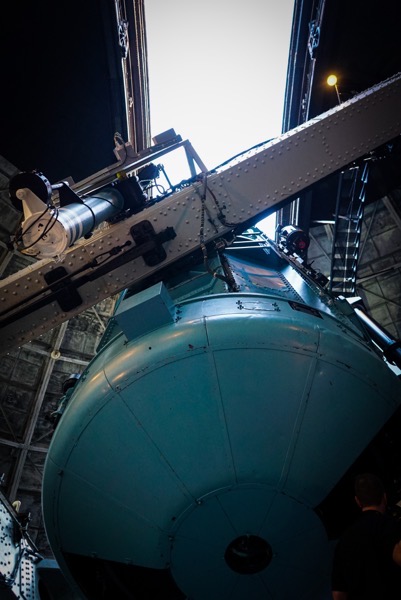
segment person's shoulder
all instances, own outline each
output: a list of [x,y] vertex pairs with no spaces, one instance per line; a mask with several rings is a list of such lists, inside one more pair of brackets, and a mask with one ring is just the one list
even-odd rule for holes
[[351,526],[350,529],[359,530],[377,526],[378,524],[383,523],[383,514],[378,511],[374,510],[365,510],[367,511],[362,511],[358,517]]
[[364,545],[374,536],[376,532],[382,528],[383,523],[382,514],[375,511],[363,511],[341,534],[338,539],[337,544],[340,548],[345,547],[353,547],[354,550],[363,548]]

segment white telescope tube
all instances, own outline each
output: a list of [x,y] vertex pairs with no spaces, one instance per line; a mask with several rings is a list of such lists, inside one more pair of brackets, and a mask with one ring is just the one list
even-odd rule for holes
[[96,196],[90,196],[81,203],[75,203],[59,208],[48,208],[43,204],[45,210],[32,212],[22,225],[21,238],[23,242],[19,249],[24,253],[33,255],[40,258],[49,258],[59,256],[78,240],[89,234],[101,223],[111,218],[120,212],[124,206],[124,200],[119,191],[110,188],[97,192]]

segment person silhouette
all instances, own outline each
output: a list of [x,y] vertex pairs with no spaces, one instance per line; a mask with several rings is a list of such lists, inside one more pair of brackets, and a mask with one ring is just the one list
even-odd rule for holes
[[401,522],[387,512],[387,497],[382,480],[376,475],[372,473],[364,473],[356,476],[354,484],[355,501],[361,510],[361,514],[351,526],[345,530],[338,540],[334,550],[332,569],[332,600],[401,600]]

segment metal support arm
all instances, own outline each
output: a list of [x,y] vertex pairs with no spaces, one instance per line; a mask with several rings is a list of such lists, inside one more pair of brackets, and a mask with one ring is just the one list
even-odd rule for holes
[[[45,259],[11,276],[0,283],[0,326],[2,330],[0,352],[25,343],[75,315],[135,283],[145,281],[159,270],[200,249],[202,244],[208,244],[230,234],[243,231],[320,180],[352,163],[401,134],[400,106],[401,102],[401,73],[335,108],[204,176],[202,180],[173,194],[139,213],[96,233],[88,240],[81,241],[67,251],[61,262]],[[83,265],[90,264],[99,256],[106,256],[110,251],[110,258],[102,262],[102,274],[98,277],[88,277],[86,283],[80,287],[81,304],[68,311],[63,310],[55,299],[44,307],[35,308],[37,298],[50,292],[46,282],[49,272],[61,266],[65,268],[72,285]],[[150,221],[156,234],[171,227],[177,235],[163,244],[166,256],[164,260],[156,264],[148,264],[142,255],[133,257],[127,264],[113,264],[111,250],[120,247],[122,255],[131,250],[126,244],[132,240],[131,229],[142,220]]]

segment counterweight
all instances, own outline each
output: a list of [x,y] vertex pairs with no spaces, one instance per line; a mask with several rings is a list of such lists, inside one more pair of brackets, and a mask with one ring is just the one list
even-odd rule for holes
[[330,545],[323,520],[315,510],[401,403],[401,384],[370,340],[346,300],[334,299],[319,283],[320,277],[252,228],[208,264],[194,265],[174,280],[159,283],[138,293],[125,292],[98,352],[78,382],[53,437],[44,473],[43,504],[48,537],[64,574],[83,588],[88,598],[112,597],[117,581],[120,599],[189,598],[195,600],[292,599],[318,600],[329,599]]

